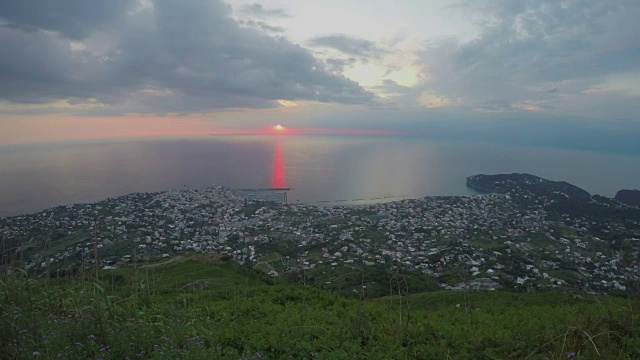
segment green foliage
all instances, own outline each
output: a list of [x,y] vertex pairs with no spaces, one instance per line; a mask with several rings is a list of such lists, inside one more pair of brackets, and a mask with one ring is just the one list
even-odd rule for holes
[[249,203],[244,206],[244,207],[238,212],[247,216],[253,216],[260,209],[264,207],[265,207],[265,203],[261,202],[257,202],[253,203]]
[[438,290],[439,286],[431,276],[418,271],[411,271],[396,268],[388,269],[382,266],[368,266],[361,268],[353,268],[341,266],[326,266],[308,270],[304,273],[300,272],[295,273],[294,282],[312,285],[332,292],[348,298],[358,298],[371,299],[389,295],[391,290],[396,295],[399,289],[408,293],[414,293]]
[[[194,255],[163,266],[104,271],[90,278],[30,279],[25,272],[0,278],[0,354],[7,359],[56,359],[59,353],[63,359],[270,359],[448,359],[562,359],[573,351],[579,359],[614,358],[638,358],[640,354],[640,300],[632,297],[581,295],[551,291],[521,294],[500,291],[470,292],[435,291],[418,293],[421,280],[399,270],[366,275],[377,278],[388,296],[372,299],[374,293],[366,293],[364,298],[350,299],[312,284],[309,279],[297,284],[287,283],[251,269]],[[335,269],[324,274],[303,274],[311,276],[331,276],[346,287],[363,283],[363,276],[350,270]]]

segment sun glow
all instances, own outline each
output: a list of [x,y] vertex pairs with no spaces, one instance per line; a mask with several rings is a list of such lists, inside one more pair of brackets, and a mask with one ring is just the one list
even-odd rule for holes
[[283,132],[287,129],[283,126],[284,125],[278,124],[273,127],[275,131],[279,132]]
[[297,103],[293,101],[286,100],[281,99],[279,100],[276,101],[282,106],[285,107],[296,107],[297,105]]

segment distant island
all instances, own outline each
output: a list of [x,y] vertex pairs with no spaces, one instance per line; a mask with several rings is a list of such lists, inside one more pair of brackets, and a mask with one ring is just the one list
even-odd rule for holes
[[628,205],[635,206],[640,206],[640,190],[619,190],[615,196],[615,199],[620,202]]
[[578,199],[587,200],[591,197],[590,193],[576,186],[563,181],[551,181],[533,175],[522,173],[514,173],[512,174],[482,175],[483,174],[472,176],[467,178],[467,187],[480,192],[491,193],[502,193],[517,192],[524,190],[536,196],[543,196],[556,197],[561,194],[566,197]]

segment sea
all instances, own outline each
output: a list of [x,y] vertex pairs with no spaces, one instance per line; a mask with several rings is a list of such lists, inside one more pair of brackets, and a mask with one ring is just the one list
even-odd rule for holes
[[59,205],[94,202],[135,192],[155,192],[186,187],[200,189],[213,185],[235,188],[288,188],[288,202],[323,205],[353,205],[441,195],[477,195],[465,186],[466,177],[476,174],[529,173],[553,180],[564,180],[595,194],[612,197],[619,189],[640,188],[640,157],[613,153],[484,143],[439,141],[406,136],[342,135],[227,135],[180,138],[101,140],[0,146],[0,217],[36,212]]

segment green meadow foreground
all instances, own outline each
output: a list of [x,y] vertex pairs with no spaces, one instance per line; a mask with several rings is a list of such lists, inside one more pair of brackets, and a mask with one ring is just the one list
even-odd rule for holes
[[635,359],[640,357],[640,299],[630,296],[592,295],[550,291],[519,293],[496,291],[443,291],[419,292],[410,274],[395,269],[379,280],[380,286],[388,289],[387,296],[375,298],[367,293],[367,285],[357,286],[362,273],[336,275],[333,284],[341,282],[351,295],[313,285],[305,272],[289,279],[275,278],[224,259],[201,255],[175,258],[157,266],[126,267],[94,274],[82,273],[56,279],[29,279],[24,272],[0,278],[0,356],[4,359],[218,359],[508,359]]

